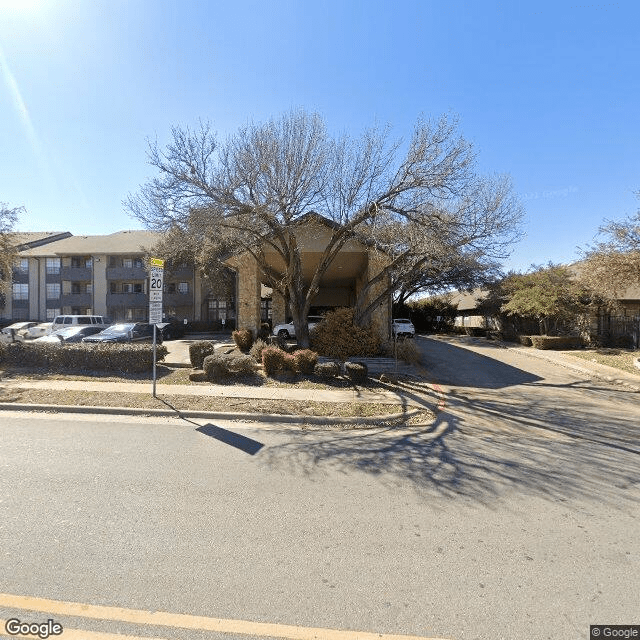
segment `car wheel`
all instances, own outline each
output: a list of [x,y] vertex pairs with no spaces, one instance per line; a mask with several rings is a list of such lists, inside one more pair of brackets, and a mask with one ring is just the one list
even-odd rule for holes
[[289,336],[289,332],[286,329],[282,329],[278,331],[278,337],[285,339],[287,339],[291,336]]

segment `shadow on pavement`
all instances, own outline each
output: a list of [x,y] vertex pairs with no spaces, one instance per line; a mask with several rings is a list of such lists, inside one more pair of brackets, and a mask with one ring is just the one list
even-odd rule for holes
[[[606,446],[551,430],[530,428],[542,426],[554,408],[546,407],[541,415],[540,408],[526,403],[519,407],[495,398],[470,402],[458,398],[450,408],[439,413],[434,423],[428,427],[410,429],[382,428],[336,433],[302,433],[292,436],[288,443],[266,449],[263,454],[267,464],[309,477],[322,473],[326,465],[345,473],[359,471],[387,481],[409,483],[421,493],[448,499],[465,498],[489,506],[515,492],[561,502],[577,499],[604,502],[617,509],[640,502],[640,478],[636,472],[640,457],[628,450],[626,444]],[[587,432],[592,419],[586,410],[582,414],[572,411],[578,429]],[[629,432],[636,426],[631,417],[620,426]],[[499,416],[509,416],[506,424],[501,423]],[[635,447],[638,442],[636,428]]]
[[531,373],[506,364],[487,356],[478,354],[456,345],[448,341],[420,337],[415,340],[423,355],[423,364],[426,369],[433,372],[438,383],[450,386],[468,386],[478,388],[497,389],[539,381],[543,378]]
[[211,424],[207,424],[198,427],[196,430],[223,443],[238,449],[250,455],[254,455],[260,451],[264,445],[257,441],[234,432]]

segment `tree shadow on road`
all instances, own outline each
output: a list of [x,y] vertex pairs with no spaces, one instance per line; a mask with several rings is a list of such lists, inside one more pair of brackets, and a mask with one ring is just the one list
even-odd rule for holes
[[[604,502],[620,508],[640,502],[640,480],[637,472],[640,456],[624,444],[603,445],[582,437],[576,438],[556,430],[544,428],[545,416],[539,411],[552,412],[554,407],[536,407],[525,401],[518,407],[494,396],[489,399],[475,399],[471,402],[457,397],[450,409],[440,412],[432,425],[400,429],[387,427],[341,432],[311,432],[294,434],[286,444],[266,449],[263,454],[267,463],[296,474],[314,477],[331,468],[347,473],[361,472],[386,482],[409,484],[421,493],[432,497],[469,499],[475,503],[491,505],[516,493],[530,495],[554,501],[582,500]],[[586,409],[582,415],[572,414],[579,430],[591,419]],[[498,426],[497,415],[509,415],[508,426]],[[623,428],[633,428],[630,417]]]

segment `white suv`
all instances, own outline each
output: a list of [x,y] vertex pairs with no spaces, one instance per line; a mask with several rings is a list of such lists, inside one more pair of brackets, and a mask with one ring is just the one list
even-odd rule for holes
[[[273,329],[273,335],[286,339],[291,338],[289,337],[295,338],[295,329],[293,321],[288,323],[276,325]],[[315,327],[323,318],[320,316],[307,316],[309,331]]]
[[415,337],[415,328],[410,319],[401,319],[394,319],[392,323],[392,332],[394,336],[398,338],[409,337]]

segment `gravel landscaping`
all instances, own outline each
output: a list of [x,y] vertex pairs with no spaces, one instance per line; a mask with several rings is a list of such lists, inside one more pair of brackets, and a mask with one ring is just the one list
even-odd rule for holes
[[633,365],[634,358],[640,357],[640,351],[636,350],[622,349],[590,349],[581,351],[570,351],[562,352],[567,355],[581,359],[616,368],[626,372],[640,376],[640,370]]

